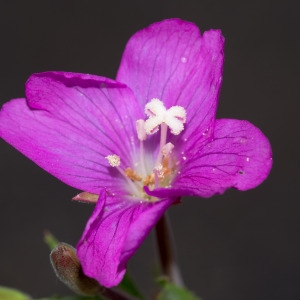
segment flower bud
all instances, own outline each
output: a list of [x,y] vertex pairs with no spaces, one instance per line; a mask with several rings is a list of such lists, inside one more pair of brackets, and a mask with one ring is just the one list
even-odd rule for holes
[[83,272],[82,267],[78,258],[76,254],[76,249],[70,245],[65,243],[61,242],[51,251],[50,255],[50,259],[55,272],[58,278],[70,288],[74,292],[81,295],[86,295],[91,296],[100,293],[103,288],[99,285],[97,281],[91,278],[86,276]]

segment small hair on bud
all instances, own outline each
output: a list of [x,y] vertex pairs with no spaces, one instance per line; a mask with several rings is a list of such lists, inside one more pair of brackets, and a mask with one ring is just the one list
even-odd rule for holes
[[97,281],[91,278],[86,276],[83,272],[82,267],[76,254],[76,249],[70,245],[66,243],[61,242],[51,251],[50,256],[50,260],[54,270],[58,278],[64,283],[74,292],[80,295],[91,296],[101,293],[103,287],[101,287]]

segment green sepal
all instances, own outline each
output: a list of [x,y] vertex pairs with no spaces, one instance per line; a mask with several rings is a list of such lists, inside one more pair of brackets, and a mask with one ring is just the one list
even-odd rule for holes
[[5,287],[1,286],[0,287],[0,299],[3,300],[31,300],[31,297],[15,289]]
[[57,246],[59,242],[55,237],[50,231],[45,231],[44,234],[44,241],[48,246],[50,250],[52,250]]

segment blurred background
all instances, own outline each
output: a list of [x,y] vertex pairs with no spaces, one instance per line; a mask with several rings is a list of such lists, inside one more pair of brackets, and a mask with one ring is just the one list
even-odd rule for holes
[[[10,99],[24,96],[24,84],[30,74],[50,70],[57,70],[96,74],[114,78],[126,43],[132,34],[152,23],[166,18],[177,17],[197,23],[202,32],[211,28],[220,28],[226,38],[224,80],[218,108],[218,117],[246,119],[258,126],[270,139],[273,149],[274,166],[268,179],[258,188],[245,192],[231,190],[222,195],[208,199],[192,198],[183,199],[182,204],[172,207],[169,211],[177,246],[178,257],[186,285],[205,300],[300,299],[300,258],[299,148],[300,16],[300,1],[269,1],[265,0],[239,1],[196,0],[134,1],[129,0],[93,1],[0,1],[0,101],[1,105]],[[49,229],[59,240],[75,245],[82,234],[86,222],[94,206],[71,202],[71,198],[79,192],[55,179],[0,139],[0,237],[0,284],[20,289],[36,298],[56,294],[66,295],[71,293],[56,279],[49,262],[49,251],[43,240],[43,231]],[[152,233],[130,262],[129,267],[132,275],[146,294],[150,295],[155,285],[151,276],[157,273],[155,239]]]

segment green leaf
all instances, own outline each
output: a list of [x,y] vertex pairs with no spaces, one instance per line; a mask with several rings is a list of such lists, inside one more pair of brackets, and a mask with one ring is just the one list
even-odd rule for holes
[[[53,297],[43,298],[39,300],[104,300],[104,299],[98,296],[91,297],[85,296],[51,296]],[[2,300],[1,297],[0,299]]]
[[162,281],[161,283],[163,287],[156,299],[159,300],[201,300],[200,298],[196,297],[193,293],[182,287],[180,287],[166,281]]
[[15,289],[4,287],[0,286],[0,299],[3,300],[30,300],[31,298],[31,297]]
[[124,277],[122,281],[118,286],[118,288],[122,290],[130,295],[135,297],[138,299],[144,299],[144,298],[136,286],[132,279],[128,274],[128,272],[126,272]]

